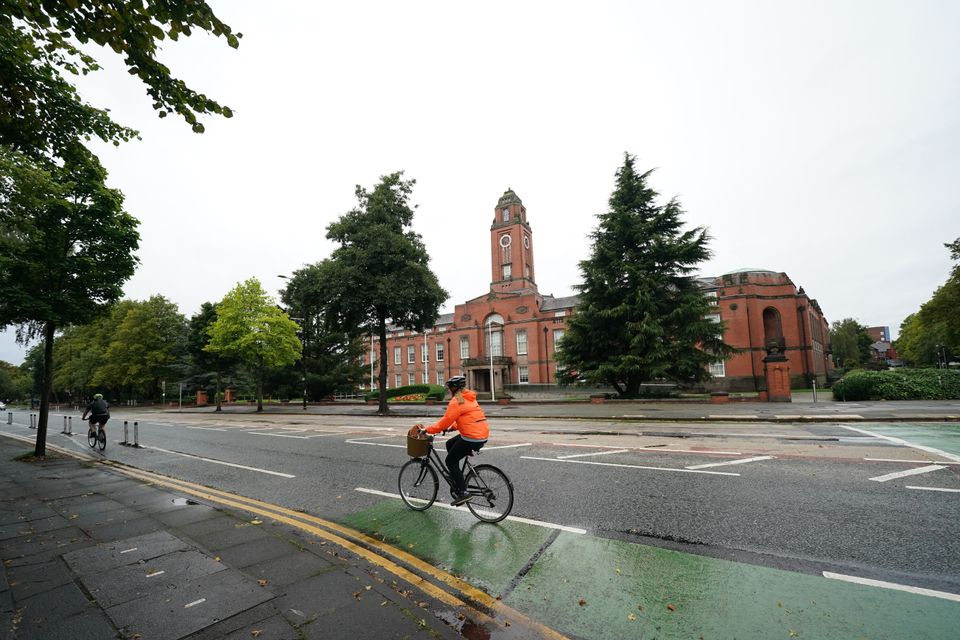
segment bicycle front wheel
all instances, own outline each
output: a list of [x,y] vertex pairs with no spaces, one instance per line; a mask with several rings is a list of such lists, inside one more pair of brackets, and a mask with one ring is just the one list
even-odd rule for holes
[[475,466],[466,478],[467,490],[472,497],[466,504],[471,513],[482,521],[495,523],[505,519],[512,509],[514,498],[514,492],[512,484],[508,477],[499,468],[485,464]]
[[407,506],[417,511],[423,511],[430,507],[436,499],[439,488],[439,483],[436,471],[427,463],[426,459],[412,459],[403,465],[398,476],[398,487],[402,499]]
[[99,449],[102,451],[106,448],[106,436],[104,431],[100,429],[98,436],[99,445]]
[[96,447],[98,440],[97,431],[93,428],[88,428],[88,443],[91,448]]

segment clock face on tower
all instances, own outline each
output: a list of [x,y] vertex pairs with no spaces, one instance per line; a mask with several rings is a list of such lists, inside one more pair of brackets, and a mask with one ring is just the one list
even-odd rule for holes
[[499,242],[500,246],[505,248],[510,246],[512,242],[511,236],[507,234],[503,234],[500,238]]
[[528,236],[524,236],[523,239],[523,244],[525,248],[529,249],[530,245],[530,240]]

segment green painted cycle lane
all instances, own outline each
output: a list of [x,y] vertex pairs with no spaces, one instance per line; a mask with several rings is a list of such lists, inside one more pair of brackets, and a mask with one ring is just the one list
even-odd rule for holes
[[911,444],[934,448],[955,456],[960,456],[960,424],[954,423],[939,423],[921,424],[907,423],[885,424],[871,424],[855,425],[864,430],[888,437],[897,438]]
[[571,637],[595,639],[606,638],[764,640],[771,638],[956,640],[960,626],[960,602],[685,553],[626,542],[569,533],[508,521],[493,525],[478,522],[464,510],[433,509],[414,513],[398,501],[385,501],[345,519],[344,523],[388,542],[474,584],[493,595],[502,595],[504,603]]

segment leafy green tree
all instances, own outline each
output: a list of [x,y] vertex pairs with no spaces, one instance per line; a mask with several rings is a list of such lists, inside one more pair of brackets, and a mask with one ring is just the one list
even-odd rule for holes
[[303,267],[294,273],[281,295],[282,301],[295,317],[300,319],[304,355],[300,377],[305,376],[307,390],[311,398],[324,398],[340,391],[346,392],[354,390],[363,378],[363,368],[359,363],[364,351],[362,338],[337,322],[337,317],[330,314],[325,301],[330,299],[328,270],[333,268],[329,261]]
[[95,390],[94,383],[97,373],[106,363],[106,355],[111,339],[132,302],[122,301],[111,306],[109,311],[95,318],[89,323],[66,328],[54,341],[54,360],[57,364],[54,373],[54,389],[70,390],[72,396],[79,401],[97,391],[104,393],[109,397],[113,397],[110,389],[102,388]]
[[77,44],[95,43],[122,55],[128,71],[142,80],[160,116],[177,112],[197,133],[204,130],[196,116],[211,113],[231,117],[231,110],[190,88],[157,59],[159,44],[168,38],[174,41],[195,31],[205,31],[225,39],[230,47],[237,48],[239,36],[216,17],[206,2],[191,0],[149,0],[145,2],[104,2],[5,0],[0,5],[0,143],[34,158],[62,157],[63,152],[79,141],[95,137],[116,143],[132,138],[137,133],[112,121],[107,110],[94,107],[83,101],[68,79],[69,75],[85,75],[100,68],[95,58],[79,48]]
[[101,307],[120,298],[123,284],[133,273],[138,260],[132,253],[138,248],[137,220],[123,210],[123,194],[106,186],[106,172],[94,155],[81,145],[76,144],[64,151],[63,163],[44,170],[29,162],[23,155],[0,146],[0,225],[5,239],[0,261],[0,325],[18,325],[18,338],[24,341],[42,335],[44,343],[44,361],[40,416],[35,450],[37,456],[44,456],[50,391],[52,386],[54,336],[57,330],[92,319]]
[[834,359],[838,366],[844,369],[849,369],[861,367],[869,363],[872,359],[870,347],[874,340],[867,333],[867,328],[851,317],[832,323],[830,334],[830,341]]
[[94,383],[111,388],[125,390],[128,397],[142,396],[150,399],[159,398],[161,394],[161,386],[164,381],[182,379],[186,349],[187,322],[175,304],[160,296],[153,296],[146,301],[134,301],[128,308],[111,339],[105,355],[105,364],[96,372]]
[[280,309],[275,306],[256,278],[251,278],[232,289],[217,306],[217,319],[209,328],[210,341],[203,349],[237,359],[249,365],[256,374],[257,386],[258,412],[263,410],[263,382],[265,369],[282,367],[295,363],[301,355],[301,344],[297,337],[297,325]]
[[355,192],[359,205],[328,226],[326,237],[339,245],[320,266],[325,282],[324,321],[355,339],[372,332],[380,337],[379,413],[388,414],[386,391],[387,382],[386,331],[388,323],[421,332],[432,326],[447,295],[429,266],[429,258],[420,235],[411,230],[414,211],[409,202],[415,180],[402,180],[402,171],[384,176],[371,192],[358,185]]
[[212,379],[217,412],[222,410],[222,384],[225,379],[233,379],[237,363],[234,359],[228,358],[221,354],[204,350],[210,339],[209,328],[217,319],[216,305],[210,302],[206,302],[201,305],[199,312],[190,318],[187,339],[187,349],[190,356],[190,378],[207,387]]
[[953,360],[960,352],[960,270],[960,237],[955,242],[944,244],[951,251],[951,258],[959,263],[953,267],[950,275],[945,283],[935,291],[931,299],[924,303],[918,312],[907,317],[902,324],[895,347],[902,358],[914,365],[933,366]]
[[624,165],[616,173],[616,186],[609,200],[609,211],[598,216],[599,224],[591,236],[593,243],[590,257],[580,263],[583,282],[577,286],[580,301],[556,353],[563,383],[582,377],[591,383],[611,385],[622,397],[638,397],[642,383],[660,379],[691,383],[709,379],[708,364],[727,358],[733,349],[722,341],[723,326],[708,319],[711,304],[692,275],[697,264],[709,257],[707,230],[700,227],[683,232],[680,205],[675,198],[664,204],[656,204],[657,194],[646,181],[652,172],[636,173],[634,156],[625,153]]

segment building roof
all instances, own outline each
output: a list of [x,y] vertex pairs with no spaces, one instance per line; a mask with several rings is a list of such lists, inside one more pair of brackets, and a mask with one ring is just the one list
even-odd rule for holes
[[544,296],[540,309],[542,311],[549,311],[573,308],[579,303],[579,296],[571,296],[556,298],[552,296]]
[[510,204],[522,204],[522,202],[512,189],[508,188],[500,198],[497,207],[502,206]]
[[768,269],[760,268],[740,268],[725,273],[724,275],[739,273],[749,273],[753,272],[766,273],[775,273],[777,272]]

